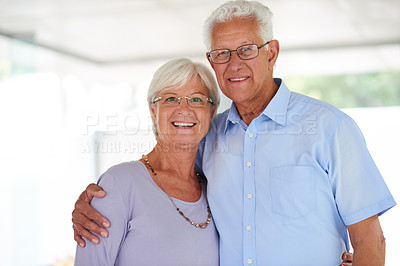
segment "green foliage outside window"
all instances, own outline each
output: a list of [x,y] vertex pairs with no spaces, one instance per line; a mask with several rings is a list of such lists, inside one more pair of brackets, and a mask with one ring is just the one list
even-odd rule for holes
[[366,107],[389,106],[396,106],[400,105],[400,72],[394,72],[367,73],[363,74],[319,76],[295,77],[285,78],[285,82],[291,90],[325,101],[339,108]]

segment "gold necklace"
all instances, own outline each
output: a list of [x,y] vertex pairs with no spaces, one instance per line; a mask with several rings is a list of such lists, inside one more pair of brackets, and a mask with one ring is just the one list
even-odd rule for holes
[[[154,176],[160,184],[162,189],[168,197],[176,209],[179,214],[187,221],[194,226],[199,228],[204,229],[207,227],[211,220],[211,212],[209,206],[207,201],[207,210],[208,214],[206,222],[201,223],[197,223],[191,220],[177,207],[175,203],[172,199],[168,194],[163,186],[156,173],[152,166],[151,166],[147,155],[142,155],[142,158],[146,163],[152,172]],[[195,168],[195,170],[196,174],[199,180],[200,186],[201,184],[200,178],[199,174]]]

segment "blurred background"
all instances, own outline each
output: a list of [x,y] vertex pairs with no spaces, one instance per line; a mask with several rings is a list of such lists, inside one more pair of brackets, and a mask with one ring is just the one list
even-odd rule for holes
[[[84,188],[110,166],[119,162],[133,160],[150,151],[155,143],[146,102],[147,88],[155,70],[168,60],[177,57],[186,57],[206,63],[202,32],[203,22],[214,9],[224,2],[220,0],[69,0],[0,0],[0,226],[2,234],[0,245],[0,265],[72,265],[75,251],[71,219],[74,202]],[[290,89],[324,100],[340,108],[352,116],[363,130],[370,151],[396,200],[400,200],[400,181],[397,167],[400,157],[400,34],[400,0],[272,0],[260,1],[270,7],[274,14],[274,37],[280,41],[281,49],[274,76],[283,78]],[[380,218],[387,242],[387,265],[400,265],[398,222],[400,218],[400,207],[395,207]],[[219,112],[230,106],[230,100],[223,98]]]

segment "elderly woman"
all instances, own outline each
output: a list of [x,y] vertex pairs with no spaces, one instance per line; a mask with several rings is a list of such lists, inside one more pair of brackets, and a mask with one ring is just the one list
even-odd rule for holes
[[153,150],[147,155],[143,155],[142,160],[123,163],[112,167],[101,176],[98,183],[107,194],[103,199],[93,199],[92,205],[110,221],[109,237],[103,240],[96,246],[89,242],[85,248],[77,247],[75,265],[218,265],[218,235],[214,225],[206,197],[206,181],[200,177],[195,168],[195,161],[199,143],[207,133],[219,102],[218,89],[212,74],[204,65],[185,59],[175,59],[161,66],[155,73],[148,92],[148,102],[153,120],[157,143]]

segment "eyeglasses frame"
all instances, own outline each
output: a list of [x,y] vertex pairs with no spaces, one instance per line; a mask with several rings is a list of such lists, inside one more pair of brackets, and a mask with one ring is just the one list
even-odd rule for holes
[[[234,50],[224,49],[217,49],[211,50],[208,54],[208,56],[211,62],[212,62],[215,64],[223,64],[228,63],[231,59],[232,55],[233,54],[231,53],[236,51],[238,57],[243,60],[250,60],[256,58],[259,54],[259,49],[260,49],[265,46],[269,44],[272,41],[269,41],[260,46],[257,46],[257,44],[246,44],[239,46]],[[238,49],[244,46],[248,46],[246,45],[256,45],[258,49],[257,50],[257,55],[251,58],[246,58],[246,59],[241,57],[238,52]],[[217,63],[213,61],[211,57],[211,53],[219,50],[228,50],[229,52],[229,57],[228,61],[220,63]]]
[[[193,107],[202,107],[200,106],[193,106],[189,104],[189,100],[197,97],[190,98],[192,97],[184,96],[177,97],[173,96],[168,96],[170,97],[166,97],[166,98],[173,97],[178,99],[178,105],[176,106],[179,106],[181,102],[181,99],[184,98],[188,101],[187,102],[188,106]],[[153,104],[154,104],[159,101],[165,98],[165,97],[161,96],[158,97],[153,100]],[[214,105],[213,100],[210,98],[204,96],[205,100],[213,105]],[[204,106],[206,106],[205,104]]]

